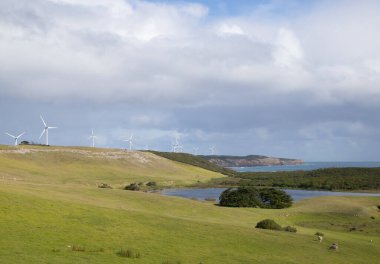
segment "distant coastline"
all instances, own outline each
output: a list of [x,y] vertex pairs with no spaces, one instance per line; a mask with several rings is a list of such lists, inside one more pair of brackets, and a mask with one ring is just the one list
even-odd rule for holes
[[208,156],[200,156],[203,158],[219,166],[224,167],[246,167],[267,166],[271,166],[294,165],[299,165],[304,163],[304,161],[300,159],[293,159],[273,157],[262,156],[258,155],[238,156],[213,155],[212,155]]

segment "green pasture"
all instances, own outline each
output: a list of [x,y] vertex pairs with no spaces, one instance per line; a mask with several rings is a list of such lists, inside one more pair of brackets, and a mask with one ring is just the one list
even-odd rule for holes
[[[159,263],[229,264],[238,263],[377,263],[380,259],[380,213],[377,207],[380,203],[380,197],[322,197],[303,200],[286,209],[226,208],[218,206],[211,202],[203,202],[174,197],[168,197],[155,193],[125,191],[120,188],[106,189],[97,188],[96,183],[103,182],[119,187],[126,183],[142,181],[156,181],[163,185],[169,183],[173,186],[180,186],[208,180],[222,175],[191,166],[170,161],[150,153],[120,153],[115,150],[99,150],[83,149],[83,153],[76,152],[79,148],[62,148],[55,151],[15,153],[0,148],[0,172],[0,263]],[[283,226],[290,225],[297,228],[297,233],[254,229],[256,222],[270,217]],[[139,258],[128,258],[117,255],[121,249],[140,254]],[[314,235],[316,231],[323,232],[326,237],[320,244]],[[328,250],[330,243],[339,243],[339,251]],[[92,156],[91,150],[106,156]]]

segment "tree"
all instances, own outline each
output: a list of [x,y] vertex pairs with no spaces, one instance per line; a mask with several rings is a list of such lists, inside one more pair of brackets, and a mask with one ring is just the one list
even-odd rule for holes
[[237,207],[260,207],[261,203],[259,193],[256,188],[250,187],[246,188],[242,187],[236,189],[230,188],[224,191],[220,196],[220,206]]
[[220,206],[237,207],[251,207],[270,208],[277,209],[289,207],[292,205],[292,198],[287,194],[284,191],[272,188],[257,189],[253,187],[240,187],[236,189],[230,188],[224,191],[220,196]]
[[290,207],[292,204],[292,197],[282,190],[271,188],[264,188],[259,191],[261,200],[263,204],[263,206],[261,207],[276,209],[280,209]]

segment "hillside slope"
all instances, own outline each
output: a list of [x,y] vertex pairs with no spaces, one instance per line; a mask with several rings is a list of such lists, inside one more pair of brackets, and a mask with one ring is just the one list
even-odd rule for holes
[[[329,263],[340,264],[353,263],[364,264],[371,263],[380,258],[380,213],[377,207],[380,203],[380,197],[323,197],[300,201],[290,208],[280,210],[251,208],[227,208],[216,206],[212,203],[165,196],[155,193],[136,192],[117,189],[99,189],[96,184],[104,181],[115,186],[128,182],[144,180],[153,180],[180,185],[222,176],[216,173],[168,160],[150,153],[128,153],[112,150],[77,148],[50,148],[37,149],[31,148],[0,148],[0,263],[38,264],[43,263],[84,263],[101,263],[188,264],[197,263],[210,264],[219,263],[224,264],[262,263],[266,264],[285,263]],[[283,226],[292,225],[299,230],[295,233],[254,229],[256,222],[267,218],[273,219]],[[138,252],[140,257],[136,259],[122,257],[117,254],[120,249],[131,252]],[[321,244],[313,237],[316,230],[325,233],[325,240]],[[340,244],[340,251],[329,251],[328,246],[334,242]]]
[[221,174],[193,166],[169,160],[147,152],[127,152],[115,149],[99,149],[72,147],[42,147],[20,146],[16,148],[6,147],[0,147],[0,178],[27,182],[57,184],[76,184],[95,185],[101,183],[107,183],[117,187],[134,182],[140,182],[155,181],[161,186],[181,186],[209,180],[213,178],[218,178],[223,177]]

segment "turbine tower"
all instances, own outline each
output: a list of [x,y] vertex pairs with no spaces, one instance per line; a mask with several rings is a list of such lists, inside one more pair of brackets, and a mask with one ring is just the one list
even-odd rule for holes
[[91,133],[90,139],[92,139],[92,146],[94,149],[95,145],[95,141],[96,135],[95,137],[94,132],[92,128]]
[[130,138],[123,141],[129,142],[129,151],[132,151],[133,141],[132,142],[133,138],[133,134],[131,134]]
[[17,136],[12,135],[6,132],[5,134],[6,134],[11,137],[14,138],[14,145],[17,146],[18,144],[18,139],[24,134],[26,133],[24,132]]
[[183,147],[180,143],[178,134],[175,139],[175,143],[173,144],[172,145],[172,152],[177,153],[179,153],[183,152]]
[[46,134],[46,145],[49,145],[48,140],[48,130],[50,129],[54,129],[58,127],[51,127],[47,126],[47,125],[42,116],[41,114],[40,117],[43,123],[44,127],[44,128],[39,138],[40,140],[44,133]]
[[208,149],[210,149],[211,155],[215,155],[215,146],[212,146]]

